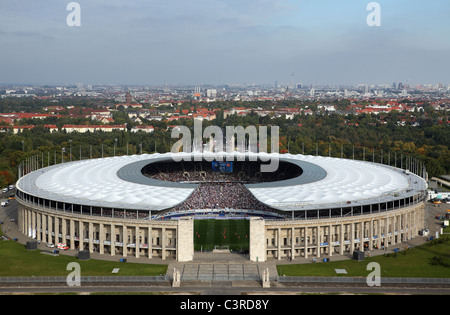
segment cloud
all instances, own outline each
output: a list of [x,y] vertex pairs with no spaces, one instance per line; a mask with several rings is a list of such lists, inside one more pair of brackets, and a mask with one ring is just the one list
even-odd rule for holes
[[445,77],[446,66],[438,66],[450,49],[450,41],[446,40],[450,25],[443,12],[449,12],[448,2],[437,0],[427,6],[414,0],[390,2],[382,2],[382,28],[369,28],[366,23],[366,4],[358,0],[341,1],[281,0],[127,0],[80,0],[82,27],[67,27],[66,22],[68,1],[50,0],[44,2],[3,0],[0,4],[0,39],[9,48],[0,52],[0,81],[6,82],[13,77],[34,80],[103,83],[139,83],[177,82],[188,83],[192,81],[206,83],[235,82],[271,82],[288,78],[293,71],[297,80],[304,82],[323,82],[383,80],[391,81],[405,73],[416,78]]

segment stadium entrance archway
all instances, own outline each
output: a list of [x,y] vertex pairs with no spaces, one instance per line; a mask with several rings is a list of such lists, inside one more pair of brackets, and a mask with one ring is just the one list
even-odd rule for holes
[[224,253],[247,255],[249,251],[250,227],[249,220],[245,219],[235,219],[226,218],[222,219],[194,219],[194,251],[197,253],[226,254]]

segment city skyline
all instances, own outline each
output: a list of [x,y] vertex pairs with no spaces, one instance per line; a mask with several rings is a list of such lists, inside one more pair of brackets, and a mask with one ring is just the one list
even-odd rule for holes
[[402,82],[406,84],[450,84],[450,64],[447,60],[450,50],[450,23],[447,18],[450,12],[450,4],[444,0],[437,0],[430,3],[419,1],[378,1],[381,8],[381,26],[369,27],[366,22],[368,1],[353,0],[342,2],[326,0],[320,2],[279,0],[269,1],[254,0],[238,1],[203,0],[141,3],[137,1],[77,1],[81,8],[81,26],[69,27],[66,22],[69,12],[66,7],[70,1],[47,1],[43,4],[28,0],[19,2],[3,0],[0,6],[0,39],[4,45],[0,55],[0,83],[49,84],[68,84],[80,82],[85,84],[152,85],[252,84],[297,83],[320,85],[388,84]]

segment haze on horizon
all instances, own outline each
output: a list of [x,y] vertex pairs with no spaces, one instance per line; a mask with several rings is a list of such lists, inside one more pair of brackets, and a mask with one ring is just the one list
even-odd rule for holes
[[69,27],[65,21],[70,12],[65,9],[70,1],[52,0],[41,1],[23,0],[1,0],[0,5],[0,83],[60,84],[80,82],[87,84],[130,84],[157,85],[165,82],[169,84],[271,84],[276,81],[290,82],[292,72],[296,83],[344,85],[364,83],[368,84],[401,82],[413,84],[436,83],[450,84],[450,18],[450,2],[446,0],[421,1],[415,0],[377,0],[381,7],[381,27],[369,27],[366,22],[368,0],[189,0],[154,0],[150,1],[128,0],[80,0],[81,14],[81,27]]

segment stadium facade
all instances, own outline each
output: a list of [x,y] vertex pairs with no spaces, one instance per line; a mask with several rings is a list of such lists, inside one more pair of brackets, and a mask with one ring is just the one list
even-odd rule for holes
[[[223,219],[241,217],[250,220],[249,254],[252,261],[303,257],[307,258],[349,253],[359,250],[389,247],[418,236],[424,225],[424,206],[427,184],[420,174],[426,174],[420,165],[415,165],[411,171],[382,164],[338,158],[284,154],[249,153],[227,156],[224,161],[232,162],[220,169],[212,162],[219,157],[211,153],[196,154],[178,153],[175,160],[172,153],[161,154],[124,156],[69,162],[30,171],[21,168],[16,195],[19,205],[18,222],[21,232],[31,238],[48,243],[65,243],[69,248],[122,257],[131,256],[189,261],[194,259],[194,235],[193,218],[219,217]],[[272,174],[260,173],[254,168],[269,158],[279,160],[280,169]],[[200,188],[209,183],[215,191],[207,190],[209,196],[221,196],[223,200],[209,202]],[[238,199],[233,194],[243,194]]]

